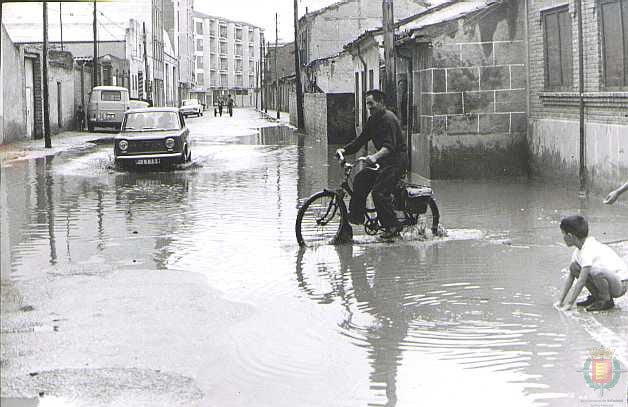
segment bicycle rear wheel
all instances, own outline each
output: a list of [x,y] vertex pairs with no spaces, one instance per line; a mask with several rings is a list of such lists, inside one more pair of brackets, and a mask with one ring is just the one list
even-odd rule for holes
[[428,231],[431,231],[431,235],[434,237],[440,236],[439,222],[440,224],[440,213],[437,205],[435,200],[430,196],[428,203],[428,207],[426,212],[418,216],[418,230],[421,235],[427,236]]
[[327,244],[338,238],[341,230],[341,226],[347,217],[347,211],[343,200],[339,198],[337,194],[331,191],[322,191],[313,195],[305,201],[298,212],[295,227],[296,237],[300,246],[317,246]]

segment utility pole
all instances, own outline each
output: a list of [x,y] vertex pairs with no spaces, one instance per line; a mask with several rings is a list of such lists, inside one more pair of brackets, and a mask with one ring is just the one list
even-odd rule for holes
[[389,109],[392,108],[397,112],[397,99],[396,94],[395,71],[394,48],[394,25],[393,4],[393,0],[383,0],[382,5],[382,26],[384,30],[384,49],[385,71],[385,81],[384,90],[386,97],[385,104]]
[[264,42],[262,37],[260,35],[260,46],[259,69],[259,82],[260,104],[260,110],[263,110],[265,102],[264,98],[263,87],[264,86],[263,81],[263,68],[264,46]]
[[264,90],[265,94],[264,98],[266,102],[264,110],[266,114],[268,111],[268,103],[269,99],[268,90],[268,79],[266,73],[269,72],[268,66],[268,62],[267,53],[270,48],[270,44],[268,40],[265,47],[264,62]]
[[48,19],[47,10],[48,12],[47,0],[43,0],[43,61],[42,66],[43,70],[42,74],[43,90],[43,120],[45,148],[51,148],[49,113],[49,99],[48,76]]
[[295,79],[296,91],[297,113],[297,126],[299,130],[304,131],[304,120],[303,97],[303,91],[301,81],[301,76],[299,56],[298,37],[298,5],[297,0],[294,0],[293,4],[294,14],[294,34],[295,68]]
[[96,0],[93,3],[93,60],[92,85],[92,89],[98,85],[97,79],[98,65],[97,61],[98,57],[97,38],[97,15]]
[[278,70],[277,63],[278,33],[278,15],[276,12],[276,31],[274,61],[274,69],[275,73],[274,75],[276,83],[275,107],[276,109],[276,118],[278,119],[280,118],[279,97],[279,85]]
[[62,4],[63,3],[59,2],[59,9],[60,27],[60,34],[61,50],[64,51],[63,36],[62,16]]

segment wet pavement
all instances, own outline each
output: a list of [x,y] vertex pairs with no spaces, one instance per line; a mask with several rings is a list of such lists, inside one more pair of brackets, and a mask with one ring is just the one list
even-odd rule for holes
[[612,312],[560,312],[553,307],[562,284],[561,268],[568,264],[571,250],[564,246],[558,225],[562,216],[580,212],[590,220],[591,234],[628,257],[628,212],[626,202],[606,207],[599,196],[578,200],[576,188],[525,180],[437,181],[432,183],[449,236],[426,240],[407,238],[390,244],[358,235],[356,244],[300,250],[293,229],[298,203],[311,194],[342,179],[326,140],[295,135],[291,128],[268,121],[252,110],[238,109],[234,118],[193,117],[187,122],[195,138],[192,163],[170,171],[119,171],[113,168],[110,144],[86,144],[49,156],[15,154],[2,162],[0,190],[2,252],[1,391],[3,405],[142,406],[267,406],[459,406],[463,405],[558,406],[625,405],[628,372],[615,372],[617,382],[601,394],[587,385],[589,351],[602,345],[612,350],[622,369],[627,369],[628,299],[621,298]]

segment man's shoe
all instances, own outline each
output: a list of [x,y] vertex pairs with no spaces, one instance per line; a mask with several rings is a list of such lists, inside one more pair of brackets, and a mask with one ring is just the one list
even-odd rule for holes
[[357,218],[359,217],[353,217],[350,215],[349,214],[348,219],[350,224],[357,225],[363,225],[364,223],[364,216]]
[[605,301],[603,300],[594,302],[594,303],[585,309],[588,311],[601,311],[611,309],[614,307],[614,303],[613,299],[609,299],[611,300]]
[[387,240],[399,236],[400,233],[402,229],[402,225],[399,225],[395,226],[387,227],[385,231],[381,234],[381,238]]
[[340,232],[333,238],[331,239],[330,244],[333,245],[337,245],[341,244],[350,243],[353,241],[353,235],[352,228],[348,225],[342,227]]
[[577,302],[576,305],[579,306],[586,306],[584,307],[591,305],[596,302],[596,300],[592,295],[588,295],[588,296],[585,300]]

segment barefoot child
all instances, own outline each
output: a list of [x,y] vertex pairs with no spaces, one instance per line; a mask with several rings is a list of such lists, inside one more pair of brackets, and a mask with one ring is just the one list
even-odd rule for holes
[[[574,215],[563,218],[560,225],[565,243],[569,246],[575,246],[569,269],[569,273],[558,304],[565,309],[570,309],[584,286],[590,293],[586,300],[578,302],[577,306],[587,306],[586,311],[596,311],[609,309],[614,307],[613,298],[618,298],[625,294],[628,288],[628,266],[611,248],[597,241],[594,237],[588,236],[588,223],[581,215]],[[572,295],[567,298],[574,280],[576,280]]]

